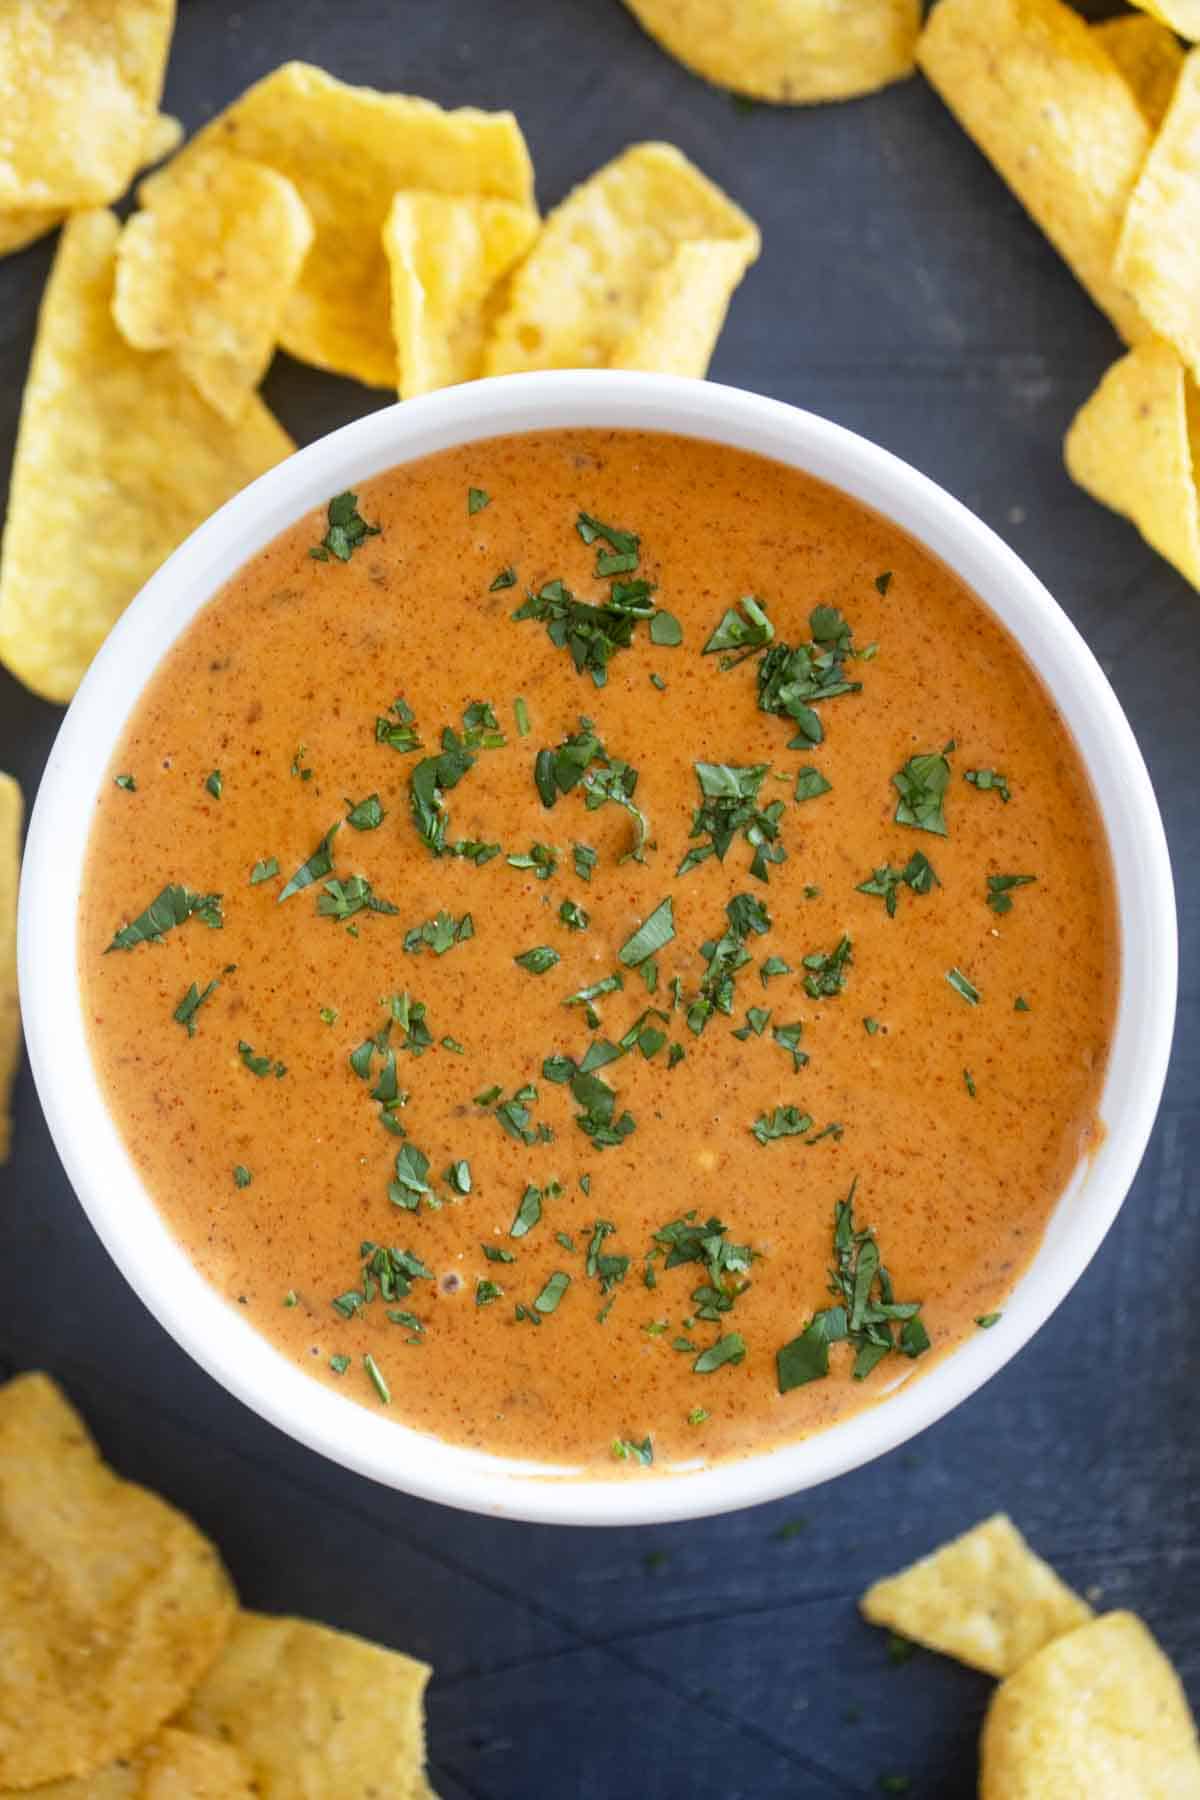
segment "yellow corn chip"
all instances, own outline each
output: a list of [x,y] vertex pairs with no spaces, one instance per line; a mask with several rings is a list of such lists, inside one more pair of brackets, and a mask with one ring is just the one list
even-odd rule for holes
[[[746,267],[759,254],[760,238],[754,223],[672,145],[649,143],[632,146],[573,191],[548,217],[532,250],[513,278],[508,303],[494,326],[484,358],[488,374],[548,368],[616,366],[618,350],[635,338],[649,307],[652,316],[661,311],[664,277],[680,245],[697,240],[734,241],[740,255],[727,255],[722,279],[728,279],[730,262]],[[714,308],[706,298],[707,317],[711,324]],[[677,329],[687,331],[687,321],[680,318]],[[699,292],[694,274],[688,284]]]
[[612,351],[610,366],[704,378],[727,313],[730,300],[755,252],[754,240],[744,239],[697,239],[678,246],[668,263],[656,273],[647,289],[638,320]]
[[23,800],[19,784],[10,776],[0,773],[0,1165],[7,1160],[11,1142],[11,1092],[20,1058],[21,1036],[17,981],[16,942],[17,902],[23,816]]
[[791,105],[837,100],[867,93],[912,73],[921,12],[920,0],[625,0],[641,24],[666,52],[708,81],[763,100]]
[[49,1377],[31,1373],[0,1387],[0,1789],[89,1775],[144,1743],[180,1706],[221,1648],[235,1613],[235,1596],[213,1548],[188,1520],[150,1492],[121,1480],[103,1464],[83,1424]]
[[1150,144],[1150,129],[1128,84],[1083,19],[1061,0],[938,0],[918,45],[918,65],[1124,338],[1135,343],[1149,334],[1138,310],[1111,273],[1111,264],[1126,206]]
[[129,219],[118,240],[113,315],[127,342],[139,350],[173,350],[181,369],[210,403],[227,419],[237,419],[266,371],[275,350],[283,314],[314,236],[312,221],[293,183],[267,166],[217,149],[190,158],[179,172],[165,170],[143,182],[139,192],[145,209]]
[[68,701],[104,636],[138,589],[179,543],[226,499],[292,451],[290,439],[256,397],[234,428],[208,407],[167,354],[147,355],[128,348],[110,314],[117,219],[101,211],[75,214],[64,229],[45,294],[22,409],[0,565],[0,659],[30,687],[52,700]]
[[280,342],[298,358],[381,387],[395,386],[396,356],[390,321],[390,283],[381,235],[397,190],[412,189],[503,199],[528,207],[532,198],[532,168],[524,140],[512,113],[487,113],[467,107],[449,113],[426,100],[351,87],[304,63],[289,63],[262,79],[193,139],[168,168],[181,172],[198,152],[218,146],[269,165],[294,183],[313,219],[317,236],[287,310]]
[[348,1795],[417,1793],[424,1764],[423,1694],[430,1672],[426,1665],[356,1637],[303,1621],[241,1612],[224,1651],[185,1706],[179,1721],[186,1729],[234,1745],[248,1761],[261,1800],[342,1800]]
[[1200,503],[1197,498],[1196,469],[1200,451],[1200,433],[1193,415],[1195,396],[1177,353],[1166,343],[1150,342],[1127,354],[1107,371],[1096,391],[1078,412],[1065,439],[1065,461],[1072,478],[1096,499],[1132,520],[1147,541],[1195,586],[1200,587]]
[[123,192],[136,170],[161,92],[174,17],[173,0],[9,0],[0,12],[0,208],[86,207],[114,199]]
[[875,1583],[861,1599],[864,1617],[920,1644],[1002,1678],[1048,1642],[1092,1617],[1090,1608],[1030,1549],[1007,1516],[998,1513],[897,1575]]
[[[0,257],[21,250],[58,226],[66,215],[63,208],[24,208],[0,210]],[[176,149],[183,138],[183,128],[179,120],[165,114],[157,114],[149,127],[142,148],[141,164],[150,166]]]
[[1174,346],[1195,377],[1200,376],[1200,53],[1198,49],[1187,56],[1162,127],[1153,143],[1129,202],[1112,270],[1156,332]]
[[480,375],[486,302],[498,283],[525,254],[537,233],[539,221],[535,208],[513,202],[424,192],[397,193],[383,231],[383,245],[391,270],[392,318],[402,399]]
[[167,1726],[137,1751],[84,1778],[51,1782],[27,1792],[28,1800],[254,1800],[246,1764],[235,1749]]
[[1200,40],[1200,0],[1132,0],[1135,5],[1192,41]]
[[1200,1751],[1187,1701],[1173,1668],[1143,1624],[1132,1613],[1111,1613],[1057,1639],[1031,1658],[996,1690],[985,1719],[981,1743],[980,1800],[1173,1800],[1200,1800]]
[[1157,131],[1168,108],[1184,58],[1184,51],[1175,34],[1158,21],[1142,14],[1128,14],[1100,23],[1093,27],[1093,35],[1111,57],[1131,89],[1152,131]]

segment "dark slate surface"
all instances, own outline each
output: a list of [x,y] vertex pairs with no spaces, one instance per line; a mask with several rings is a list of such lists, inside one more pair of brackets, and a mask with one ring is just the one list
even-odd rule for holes
[[[948,487],[1005,536],[1049,585],[1100,656],[1139,735],[1157,785],[1181,887],[1181,1023],[1163,1112],[1129,1204],[1086,1278],[1033,1346],[972,1400],[906,1450],[802,1499],[691,1526],[575,1533],[463,1517],[382,1490],[338,1471],[259,1422],[187,1361],[127,1291],[71,1198],[25,1073],[18,1084],[15,1155],[0,1177],[0,1372],[41,1364],[59,1374],[116,1464],[185,1505],[218,1540],[247,1601],[353,1628],[431,1659],[432,1772],[446,1800],[532,1800],[636,1794],[644,1800],[870,1796],[886,1773],[909,1774],[914,1796],[957,1800],[973,1791],[976,1732],[990,1684],[930,1655],[890,1667],[883,1638],[858,1622],[853,1599],[870,1579],[1003,1506],[1072,1582],[1145,1614],[1200,1697],[1200,1443],[1193,1296],[1200,1278],[1200,1036],[1196,1028],[1198,901],[1187,875],[1200,851],[1200,617],[1195,596],[1122,525],[1070,486],[1058,447],[1071,413],[1118,351],[1112,333],[932,93],[918,80],[861,103],[806,112],[741,111],[662,57],[614,0],[460,0],[427,7],[387,0],[183,0],[166,101],[193,128],[284,56],[312,58],[346,79],[517,111],[531,144],[546,205],[628,141],[655,135],[676,141],[762,222],[766,252],[735,302],[713,375],[812,408],[881,442]],[[0,453],[8,458],[49,244],[0,265]],[[382,400],[280,359],[268,397],[302,442]],[[0,760],[33,790],[60,716],[0,673]]]

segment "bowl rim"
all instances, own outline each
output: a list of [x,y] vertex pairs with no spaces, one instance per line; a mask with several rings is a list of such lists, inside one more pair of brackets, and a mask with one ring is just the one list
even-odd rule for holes
[[[141,1300],[181,1347],[225,1388],[271,1424],[342,1466],[415,1496],[495,1516],[549,1523],[628,1525],[706,1516],[801,1491],[885,1454],[950,1411],[1002,1367],[1039,1329],[1083,1272],[1113,1221],[1137,1172],[1158,1108],[1170,1053],[1177,989],[1175,896],[1165,834],[1148,772],[1117,698],[1084,640],[1036,576],[992,530],[931,480],[882,447],[812,413],[743,390],[674,376],[609,371],[558,371],[494,378],[383,408],[326,435],[253,482],[196,530],[147,582],[103,643],[61,725],[32,809],[20,893],[17,959],[29,1059],[49,1129],[71,1184],[101,1241]],[[1059,1199],[1037,1254],[1006,1304],[1004,1331],[981,1332],[896,1391],[820,1433],[733,1462],[645,1476],[583,1477],[448,1444],[364,1410],[284,1358],[208,1285],[167,1230],[107,1114],[90,1057],[75,955],[78,883],[97,794],[117,740],[152,671],[197,610],[258,550],[329,496],[401,463],[470,441],[571,426],[672,432],[747,449],[807,471],[872,506],[949,564],[1017,638],[1042,675],[1088,769],[1112,854],[1124,972],[1101,1112],[1109,1129]],[[1135,958],[1154,980],[1129,980]]]

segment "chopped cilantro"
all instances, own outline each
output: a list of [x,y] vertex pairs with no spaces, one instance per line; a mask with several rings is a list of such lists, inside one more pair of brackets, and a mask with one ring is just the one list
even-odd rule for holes
[[969,1096],[973,1099],[976,1097],[976,1086],[970,1070],[964,1067],[963,1072],[964,1085]]
[[683,643],[683,629],[678,619],[670,613],[661,609],[652,616],[649,627],[650,642],[662,647],[675,647]]
[[332,869],[332,842],[342,823],[338,821],[329,830],[309,857],[289,880],[277,897],[277,902],[281,903],[295,894],[329,875]]
[[804,968],[808,971],[804,979],[805,992],[813,999],[832,998],[844,991],[846,979],[845,971],[853,962],[850,937],[843,936],[833,950],[827,953],[816,952],[808,954],[802,959]]
[[832,790],[832,785],[818,768],[810,765],[801,768],[797,773],[795,782],[794,797],[797,803],[813,799]]
[[235,1185],[238,1189],[244,1189],[251,1185],[253,1177],[251,1171],[244,1165],[238,1164],[233,1167],[233,1177]]
[[474,925],[471,913],[465,913],[457,920],[443,908],[437,914],[407,931],[403,940],[403,949],[410,954],[419,954],[427,947],[437,956],[441,956],[457,945],[466,942],[474,936]]
[[1026,1013],[1032,1010],[1027,1000],[1022,996],[1017,996],[1014,1002],[1014,1011]]
[[590,915],[575,902],[565,898],[560,904],[557,917],[567,929],[573,931],[585,931],[590,923]]
[[391,717],[384,715],[376,717],[374,738],[401,754],[407,754],[423,748],[417,729],[414,724],[415,715],[412,709],[403,698],[397,697],[387,710]]
[[518,735],[522,737],[529,735],[531,726],[526,702],[522,696],[517,696],[513,701],[514,717]]
[[219,800],[222,796],[223,790],[223,778],[220,769],[214,769],[207,777],[204,785],[209,794],[214,798]]
[[889,918],[895,915],[900,885],[906,885],[914,895],[930,893],[940,882],[932,866],[922,852],[916,851],[905,866],[899,867],[886,864],[875,869],[869,879],[859,884],[856,891],[883,899]]
[[976,1317],[974,1322],[979,1328],[987,1330],[995,1326],[1002,1317],[1002,1312],[994,1311]]
[[979,769],[964,771],[964,780],[974,786],[980,791],[996,791],[1002,800],[1006,805],[1011,799],[1011,792],[1007,777],[1004,773],[991,769]]
[[382,823],[385,816],[377,791],[354,805],[346,815],[346,822],[355,830],[366,831],[378,828]]
[[1011,910],[1012,904],[1011,894],[1016,888],[1036,882],[1037,876],[1025,874],[988,874],[987,879],[987,903],[990,909],[1000,916]]
[[222,896],[218,894],[199,894],[180,884],[167,884],[141,914],[117,930],[105,953],[115,950],[130,950],[144,943],[161,943],[166,932],[194,916],[211,928],[218,929],[223,925]]
[[760,979],[765,987],[771,979],[794,972],[791,967],[782,957],[772,955],[764,960],[760,967]]
[[490,502],[491,497],[486,491],[476,487],[469,487],[467,502],[468,515],[473,516],[485,508]]
[[789,1105],[777,1106],[772,1113],[760,1115],[751,1128],[756,1139],[762,1145],[784,1138],[794,1136],[805,1137],[812,1129],[814,1121],[810,1114],[801,1112],[799,1108]]
[[501,591],[516,585],[516,572],[512,566],[508,565],[499,572],[489,585],[489,592]]
[[554,1313],[571,1283],[570,1275],[559,1271],[552,1273],[533,1303],[535,1311],[543,1317]]
[[558,865],[558,852],[554,847],[538,842],[534,842],[527,853],[510,853],[506,858],[507,863],[514,868],[532,870],[537,880],[548,880],[556,872]]
[[687,851],[676,872],[679,877],[715,854],[722,862],[735,835],[740,832],[754,851],[750,873],[764,882],[769,879],[769,864],[785,861],[786,852],[778,841],[784,802],[776,800],[760,809],[757,796],[769,764],[739,766],[701,762],[694,764],[702,802],[694,812],[689,837],[708,836],[710,842]]
[[349,561],[354,551],[360,548],[369,536],[378,535],[381,527],[367,523],[357,510],[357,495],[348,491],[333,498],[327,507],[328,529],[320,544],[310,549],[309,556],[318,561],[329,561],[331,557],[343,562]]
[[648,1434],[640,1443],[629,1439],[613,1438],[611,1445],[611,1454],[614,1460],[633,1461],[643,1466],[653,1465],[654,1457],[652,1439]]
[[250,885],[257,885],[277,875],[279,871],[278,861],[274,856],[256,862],[252,869],[249,879]]
[[118,788],[131,793],[137,791],[135,776],[129,773],[120,773],[114,776],[114,783]]
[[948,835],[943,803],[951,778],[950,765],[944,752],[930,752],[914,756],[891,779],[899,795],[895,818],[896,823],[942,836]]
[[687,1416],[687,1422],[689,1426],[696,1427],[707,1421],[710,1416],[709,1412],[704,1407],[696,1407],[691,1410]]
[[772,1039],[791,1056],[794,1072],[799,1072],[809,1061],[808,1054],[798,1047],[803,1033],[803,1023],[798,1021],[791,1024],[776,1025],[772,1029]]
[[333,1373],[341,1376],[351,1367],[351,1358],[343,1354],[335,1354],[330,1357],[329,1366]]
[[977,1005],[980,1001],[981,996],[979,991],[957,967],[946,972],[946,979],[950,986],[966,1001],[972,1005]]
[[478,1308],[490,1304],[503,1297],[504,1291],[502,1287],[490,1279],[478,1278],[476,1282],[475,1293],[475,1303]]
[[814,707],[822,701],[861,691],[861,682],[847,680],[844,664],[854,653],[851,627],[837,608],[819,605],[810,613],[809,624],[812,642],[791,647],[784,643],[773,644],[762,657],[756,674],[759,710],[792,720],[798,735],[790,741],[790,747],[809,746],[823,741],[824,731]]
[[889,570],[881,573],[874,579],[874,585],[881,596],[886,596],[893,579],[893,572]]
[[774,637],[774,626],[767,615],[764,603],[754,595],[746,595],[726,611],[704,646],[701,654],[736,653],[727,657],[722,667],[731,667],[748,655],[770,643]]
[[263,1078],[270,1074],[280,1079],[286,1073],[286,1065],[279,1061],[273,1061],[268,1055],[256,1055],[252,1046],[244,1040],[240,1040],[237,1047],[239,1057],[245,1067],[256,1077]]
[[391,1403],[391,1394],[387,1383],[374,1358],[370,1353],[365,1353],[363,1359],[364,1366],[378,1397],[382,1404],[387,1405]]
[[558,951],[551,946],[541,945],[517,955],[513,959],[518,966],[534,975],[542,975],[558,964],[561,959]]
[[202,991],[196,983],[192,982],[172,1014],[175,1021],[185,1026],[189,1037],[194,1037],[196,1033],[195,1015],[220,984],[218,979],[212,979]]
[[745,1358],[745,1343],[740,1333],[732,1332],[722,1336],[698,1356],[693,1365],[693,1372],[700,1374],[709,1374],[726,1365],[736,1366]]
[[736,975],[752,958],[745,941],[751,933],[761,935],[770,929],[770,918],[763,903],[751,895],[738,895],[726,907],[727,929],[720,939],[701,945],[701,954],[707,959],[707,967],[696,998],[689,1004],[686,1016],[689,1029],[696,1035],[700,1035],[715,1011],[732,1017]]
[[668,896],[660,902],[643,923],[624,943],[618,953],[618,959],[625,967],[634,968],[656,954],[675,938],[672,897]]
[[890,1276],[882,1263],[873,1228],[855,1229],[853,1211],[857,1179],[845,1200],[835,1205],[831,1291],[839,1303],[815,1312],[803,1332],[777,1352],[777,1384],[781,1395],[829,1373],[829,1344],[846,1340],[855,1351],[853,1379],[864,1380],[885,1356],[895,1351],[914,1359],[929,1348],[929,1339],[919,1317],[921,1302],[896,1302]]

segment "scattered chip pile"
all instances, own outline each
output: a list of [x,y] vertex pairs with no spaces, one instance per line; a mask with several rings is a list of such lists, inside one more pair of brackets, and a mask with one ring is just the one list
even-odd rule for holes
[[1065,445],[1068,470],[1095,497],[1132,520],[1150,544],[1200,587],[1200,513],[1195,475],[1200,463],[1200,167],[1200,49],[1185,53],[1176,33],[1200,39],[1200,4],[1195,0],[1164,0],[1135,14],[1091,26],[1063,0],[937,0],[916,50],[920,67],[1132,349],[1107,373],[1072,425]]
[[760,249],[757,227],[678,152],[666,145],[637,145],[582,185],[543,223],[535,206],[529,150],[512,113],[444,109],[427,100],[347,85],[305,63],[289,62],[255,84],[137,188],[139,208],[122,228],[107,210],[143,166],[178,148],[181,128],[157,114],[174,15],[173,0],[14,0],[0,18],[0,254],[67,220],[44,298],[21,418],[0,571],[0,661],[46,699],[69,701],[102,640],[136,592],[187,535],[227,499],[295,448],[256,393],[278,346],[303,361],[407,398],[489,373],[560,367],[630,367],[704,376],[733,291]]
[[997,1514],[910,1567],[871,1586],[860,1602],[865,1618],[909,1640],[994,1675],[1000,1680],[986,1715],[981,1741],[980,1800],[1192,1800],[1200,1800],[1200,1740],[1179,1678],[1145,1626],[1130,1612],[1114,1612],[1098,1616],[1032,1551],[1008,1518]]
[[418,1661],[322,1626],[242,1611],[214,1547],[182,1514],[145,1489],[119,1479],[102,1461],[84,1425],[51,1380],[32,1373],[0,1386],[0,1794],[30,1793],[32,1800],[251,1800],[433,1800],[425,1774],[423,1697],[430,1670]]

